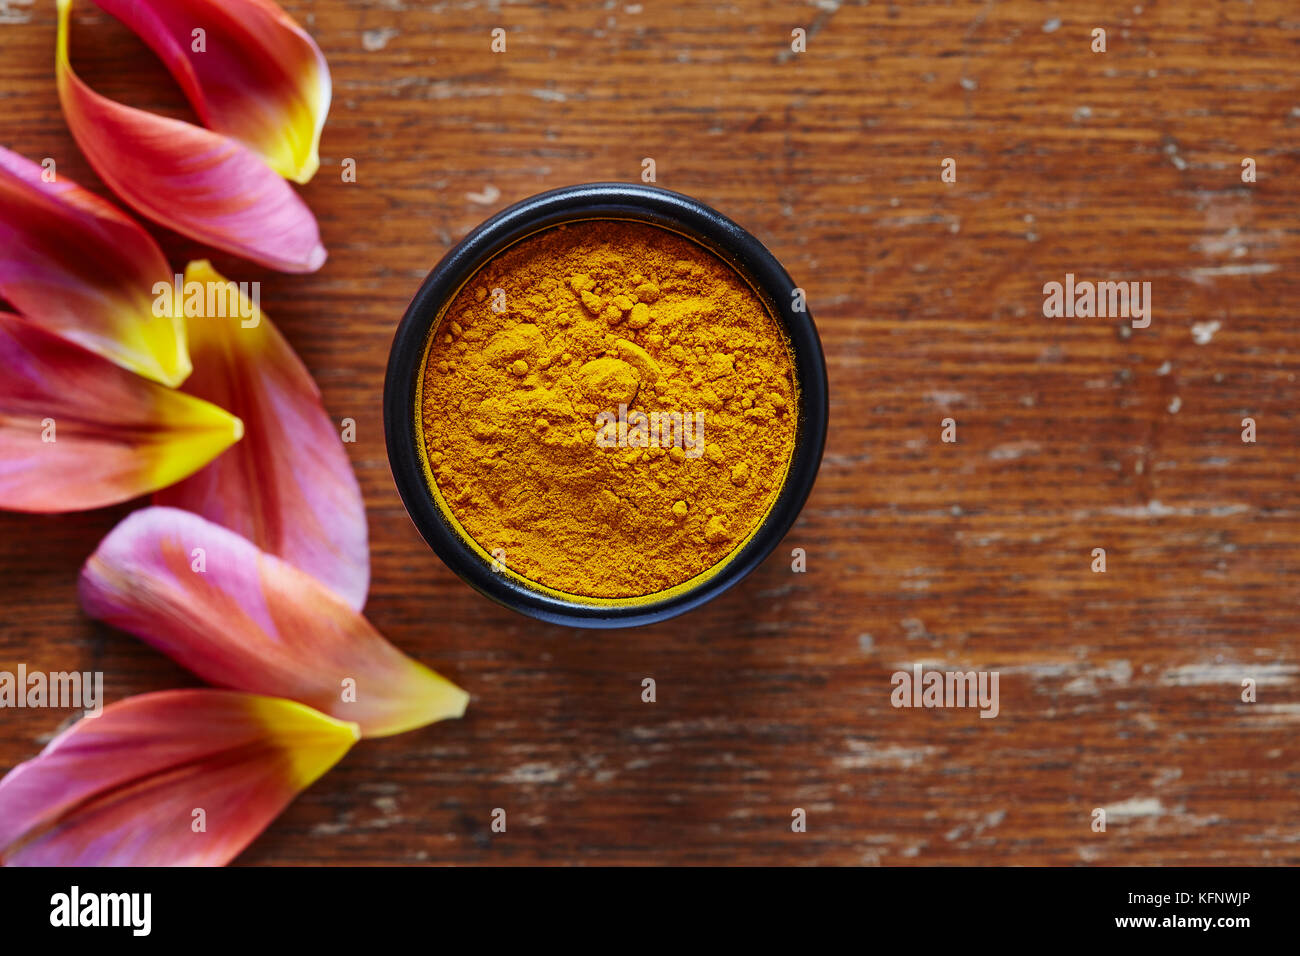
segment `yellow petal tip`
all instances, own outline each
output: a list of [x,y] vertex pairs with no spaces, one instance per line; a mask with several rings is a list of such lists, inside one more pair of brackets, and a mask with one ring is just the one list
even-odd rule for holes
[[193,366],[188,354],[177,355],[177,361],[173,367],[162,371],[159,377],[160,384],[175,389],[180,387],[188,378],[192,374]]
[[319,171],[320,163],[318,155],[314,153],[302,162],[299,166],[288,173],[286,177],[300,185],[308,183],[315,175]]
[[456,688],[459,694],[458,699],[454,697],[450,705],[449,719],[458,719],[463,717],[468,705],[470,699],[470,695],[462,689]]

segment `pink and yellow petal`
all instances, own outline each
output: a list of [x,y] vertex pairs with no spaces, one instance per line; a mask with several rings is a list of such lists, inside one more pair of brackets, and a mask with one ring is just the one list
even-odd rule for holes
[[267,0],[95,0],[96,4],[123,22],[155,51],[179,83],[202,122],[211,129],[238,140],[259,154],[279,175],[305,184],[319,168],[319,140],[331,99],[330,75],[323,55],[313,39],[277,5]]
[[224,865],[242,851],[293,799],[342,758],[358,738],[357,728],[294,702],[229,691],[202,689],[163,692],[132,697],[109,706],[97,717],[84,718],[54,739],[39,756],[13,769],[0,782],[0,862],[9,865],[62,866],[131,866]]
[[[187,393],[230,410],[245,423],[244,440],[191,477],[156,494],[155,503],[190,510],[243,535],[261,548],[316,577],[358,610],[364,606],[369,582],[368,530],[363,498],[337,428],[324,410],[319,391],[306,368],[270,320],[231,283],[204,261],[189,263],[185,276],[187,289],[223,291],[188,317],[188,334],[196,369],[184,386]],[[218,314],[208,314],[207,305],[219,305]]]
[[212,404],[142,378],[27,319],[0,312],[0,460],[0,509],[47,513],[85,510],[122,502],[152,492],[192,474],[240,439],[243,429],[242,421]]
[[176,386],[191,372],[182,319],[170,310],[170,299],[160,301],[156,293],[160,284],[172,285],[172,272],[156,243],[139,225],[115,207],[58,173],[0,146],[0,297],[27,316],[38,317],[43,325],[130,370],[167,385]]
[[258,548],[242,536],[187,511],[156,506],[133,512],[108,534],[82,570],[78,591],[87,614],[138,636],[208,682],[240,690],[297,700],[332,716],[358,724],[366,737],[386,736],[462,715],[469,697],[459,687],[397,650],[343,599],[308,574]]
[[56,67],[60,101],[70,130],[95,170],[118,196],[143,215],[191,238],[274,269],[287,272],[313,272],[324,263],[326,256],[314,215],[289,184],[248,147],[223,134],[119,104],[94,92],[75,75],[68,60],[68,23],[71,0],[58,0],[59,25]]

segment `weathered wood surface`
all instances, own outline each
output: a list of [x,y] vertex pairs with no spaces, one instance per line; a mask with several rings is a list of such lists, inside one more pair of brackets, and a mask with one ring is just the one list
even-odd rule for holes
[[[513,3],[289,0],[329,56],[336,90],[318,177],[302,191],[319,216],[331,258],[319,274],[287,278],[213,255],[224,274],[263,281],[263,304],[316,374],[331,413],[359,423],[352,454],[369,507],[375,576],[367,614],[389,638],[473,692],[466,720],[359,746],[244,853],[242,863],[1300,863],[1297,443],[1297,250],[1300,21],[1290,0],[1189,3]],[[379,403],[392,329],[423,275],[452,243],[496,209],[541,189],[595,179],[638,180],[644,156],[656,159],[659,184],[708,201],[761,236],[808,292],[827,352],[832,390],[831,432],[818,487],[783,549],[739,588],[705,609],[663,626],[598,635],[538,625],[482,600],[431,556],[403,512],[387,469]],[[0,659],[39,668],[104,670],[110,699],[195,681],[136,640],[88,622],[75,605],[76,569],[125,508],[61,517],[0,516]],[[0,2],[0,141],[100,189],[61,121],[53,79],[54,3]],[[102,93],[184,117],[181,95],[140,42],[84,1],[74,16],[73,62]],[[1001,672],[1000,715],[890,707],[890,673],[914,664]],[[1113,319],[1044,319],[1042,286],[1070,272],[1082,279],[1151,281],[1154,321],[1143,331]],[[67,716],[63,711],[1,713],[0,769],[32,755]],[[156,229],[176,265],[204,250]],[[808,573],[791,573],[790,548],[807,549]],[[1259,182],[1241,183],[1241,158],[1257,159]],[[495,807],[508,810],[508,833],[489,833]],[[807,28],[807,53],[790,52],[792,28]],[[1107,28],[1107,53],[1090,52],[1092,28]],[[644,676],[657,679],[658,703],[640,702]],[[489,52],[492,28],[507,30],[507,53]],[[957,159],[957,183],[940,182],[942,158]],[[1242,678],[1258,681],[1258,702],[1240,702]],[[1240,441],[1242,418],[1257,420],[1258,443]],[[942,418],[956,419],[958,442],[940,442]],[[1106,833],[1090,830],[1095,807],[1110,809]],[[790,832],[794,807],[808,811],[808,832]],[[1095,547],[1107,549],[1107,573],[1090,572]],[[359,181],[343,184],[337,170],[354,157]]]

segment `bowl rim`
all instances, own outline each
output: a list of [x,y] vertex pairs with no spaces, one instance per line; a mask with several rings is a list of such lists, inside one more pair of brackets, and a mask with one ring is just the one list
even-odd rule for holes
[[[439,261],[424,279],[395,331],[385,375],[383,416],[390,469],[407,513],[429,546],[448,567],[479,593],[516,611],[545,622],[587,628],[633,627],[667,620],[710,601],[743,579],[771,554],[792,527],[812,489],[824,449],[828,417],[828,387],[824,356],[814,321],[802,295],[803,310],[796,309],[796,285],[771,252],[752,233],[697,199],[655,186],[598,181],[548,190],[514,203],[475,227]],[[702,572],[690,588],[678,587],[625,604],[585,604],[530,588],[506,574],[496,572],[449,526],[425,477],[414,408],[429,337],[445,306],[484,263],[504,249],[538,231],[567,222],[593,219],[635,220],[671,229],[703,245],[734,267],[763,298],[789,339],[799,393],[799,413],[793,451],[779,495],[750,537],[710,572]]]

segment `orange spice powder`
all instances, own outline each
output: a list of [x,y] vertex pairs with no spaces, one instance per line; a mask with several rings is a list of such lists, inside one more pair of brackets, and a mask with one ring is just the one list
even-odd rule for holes
[[799,397],[788,340],[761,300],[738,273],[716,255],[683,236],[646,223],[594,220],[549,228],[515,244],[482,267],[445,310],[426,355],[420,411],[427,457],[440,493],[457,521],[481,547],[518,575],[562,592],[591,597],[634,597],[663,591],[715,566],[748,537],[769,511],[782,485],[794,446]]

